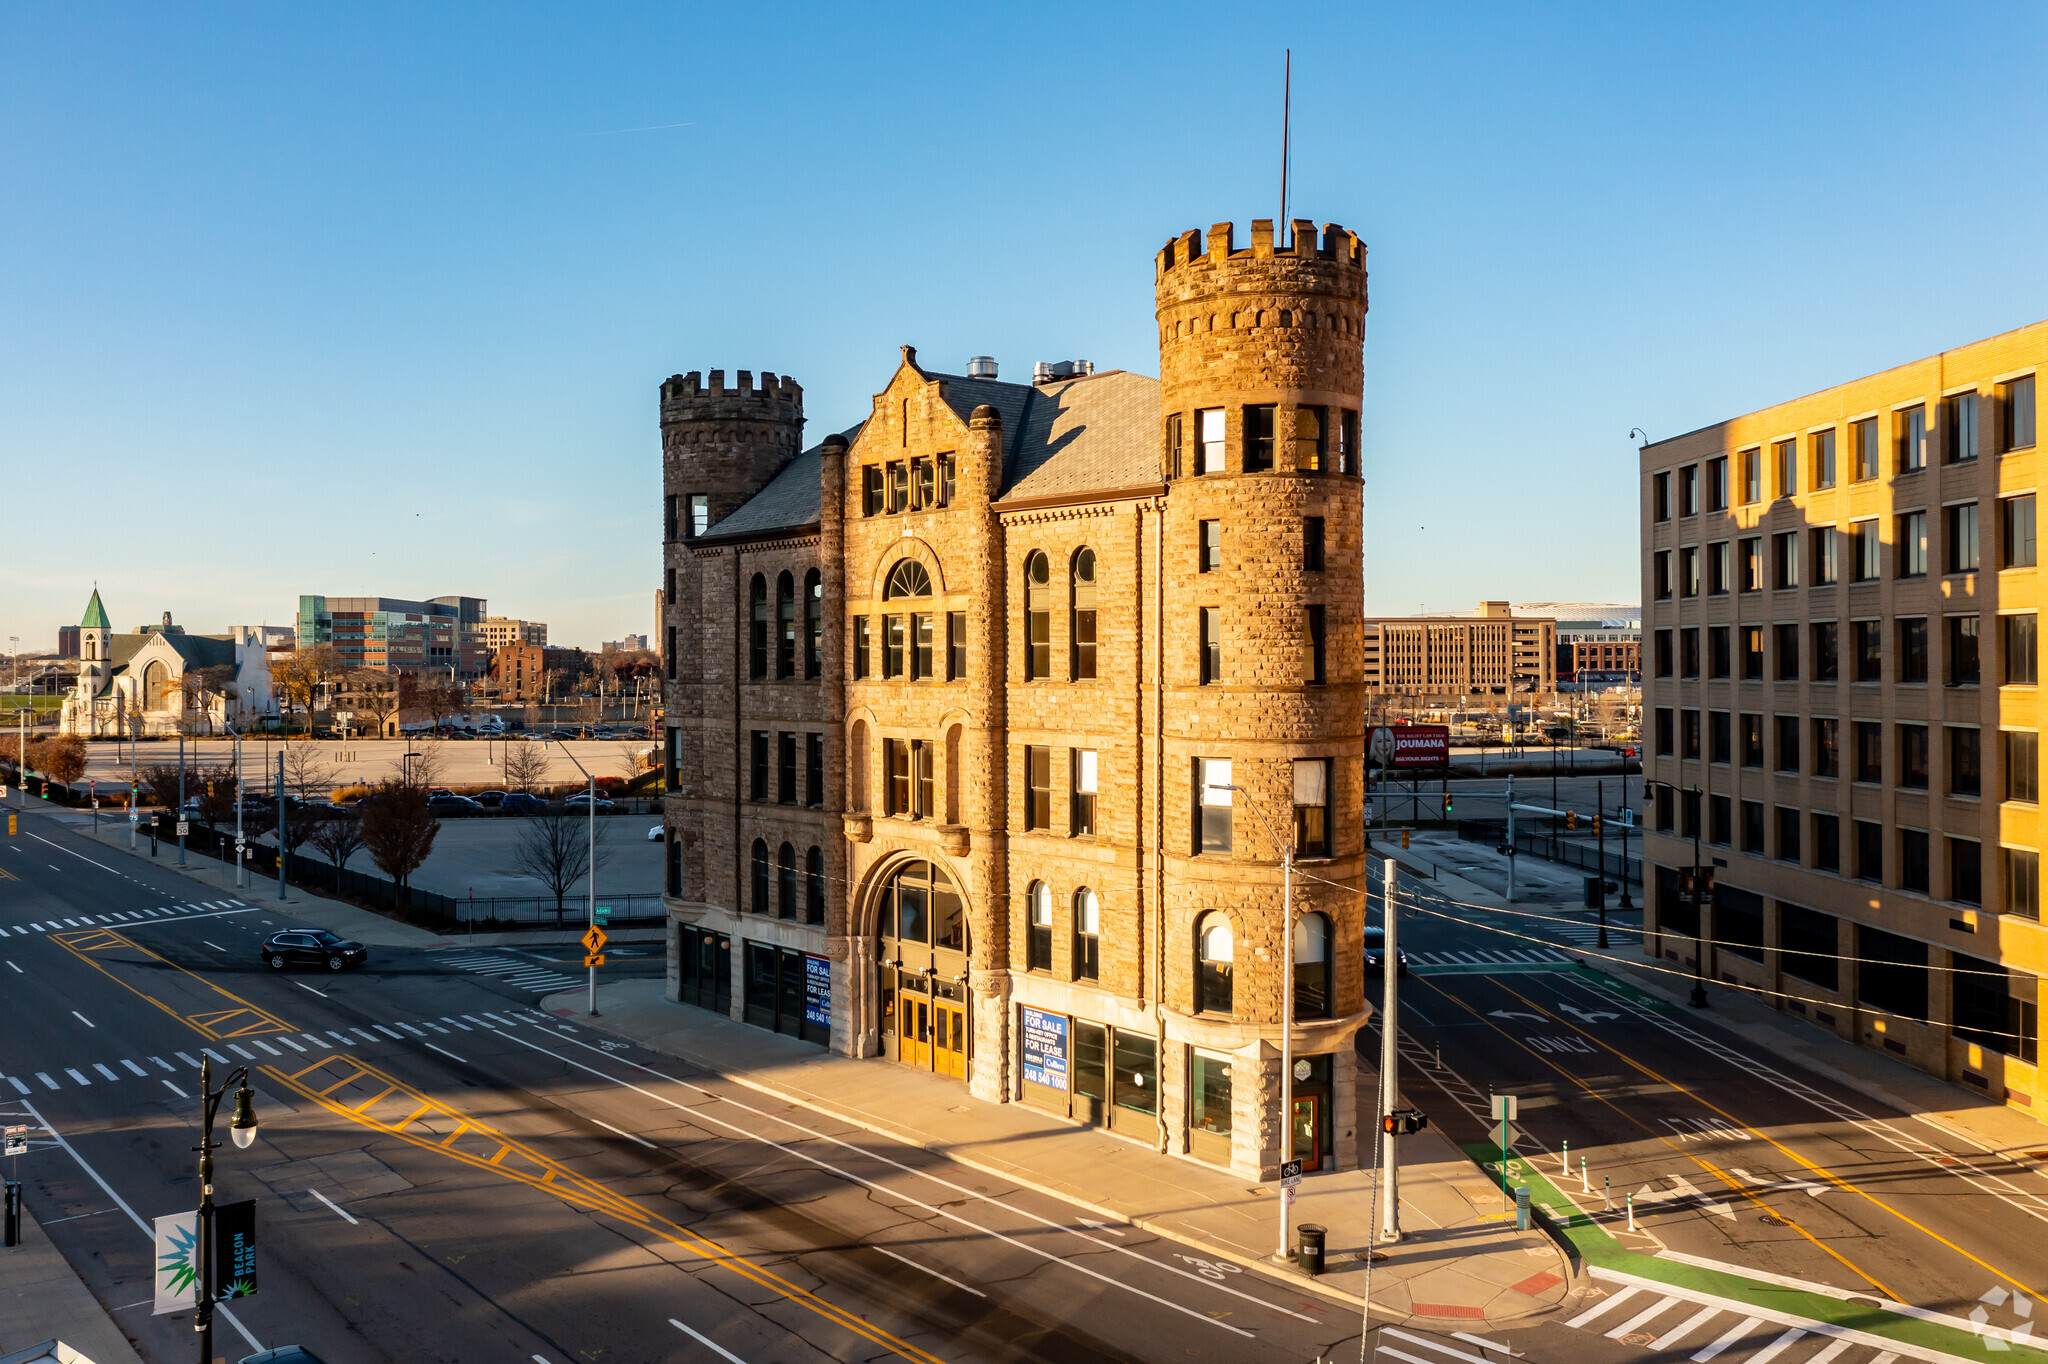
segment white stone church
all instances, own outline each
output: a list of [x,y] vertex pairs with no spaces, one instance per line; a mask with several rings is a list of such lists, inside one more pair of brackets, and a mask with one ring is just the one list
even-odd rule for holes
[[239,627],[224,635],[189,635],[165,613],[160,624],[116,635],[95,587],[80,626],[80,664],[77,683],[62,707],[61,732],[89,737],[224,734],[229,726],[245,732],[277,713],[263,628]]

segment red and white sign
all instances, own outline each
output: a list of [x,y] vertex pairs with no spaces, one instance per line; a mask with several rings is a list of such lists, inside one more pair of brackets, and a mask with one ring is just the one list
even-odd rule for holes
[[1447,727],[1436,725],[1404,725],[1374,728],[1368,737],[1368,752],[1376,765],[1398,769],[1441,767],[1449,763],[1449,731]]

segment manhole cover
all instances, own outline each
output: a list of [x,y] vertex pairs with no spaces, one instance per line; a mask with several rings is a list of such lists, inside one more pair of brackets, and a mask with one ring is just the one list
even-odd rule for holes
[[1759,1217],[1759,1221],[1764,1225],[1777,1226],[1790,1225],[1787,1220],[1771,1214],[1765,1214]]

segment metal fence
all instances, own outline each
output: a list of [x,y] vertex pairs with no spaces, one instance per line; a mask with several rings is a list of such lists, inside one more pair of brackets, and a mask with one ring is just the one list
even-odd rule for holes
[[[1515,844],[1517,851],[1640,886],[1642,878],[1642,865],[1639,858],[1625,857],[1617,850],[1602,854],[1597,844],[1563,836],[1563,831],[1555,826],[1534,830],[1518,829]],[[1502,820],[1478,819],[1458,821],[1458,837],[1462,840],[1500,847],[1506,844],[1506,822]]]

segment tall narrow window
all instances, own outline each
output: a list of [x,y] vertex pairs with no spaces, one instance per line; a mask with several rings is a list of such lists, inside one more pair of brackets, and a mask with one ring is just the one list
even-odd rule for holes
[[1198,854],[1229,854],[1232,850],[1233,839],[1232,818],[1232,765],[1230,759],[1196,758],[1194,762],[1195,774],[1195,828],[1194,851]]
[[1813,586],[1829,586],[1837,582],[1839,535],[1835,527],[1819,527],[1812,530]]
[[1671,475],[1669,471],[1660,471],[1652,475],[1651,494],[1653,520],[1660,523],[1670,521],[1672,513],[1671,492]]
[[806,910],[805,919],[808,924],[822,925],[825,921],[826,878],[822,848],[812,845],[806,855]]
[[1051,782],[1050,748],[1042,746],[1026,746],[1024,768],[1026,786],[1024,808],[1026,830],[1042,830],[1050,828]]
[[884,509],[883,474],[880,466],[869,464],[861,467],[862,516],[871,517],[882,513]]
[[936,488],[932,462],[923,458],[915,458],[910,462],[911,472],[911,504],[914,509],[930,509],[936,505]]
[[2011,381],[2000,386],[2001,453],[2033,446],[2035,442],[2035,376],[2029,375]]
[[1071,788],[1070,831],[1073,836],[1094,835],[1097,831],[1096,823],[1098,784],[1098,753],[1094,750],[1070,750],[1070,778]]
[[907,509],[909,501],[909,478],[907,465],[899,460],[886,463],[887,493],[887,508],[890,513],[901,513]]
[[885,813],[892,815],[910,815],[912,811],[910,742],[898,739],[884,739],[884,763],[887,771],[887,804]]
[[1225,409],[1202,409],[1196,413],[1199,444],[1199,474],[1225,473]]
[[1924,790],[1929,786],[1929,728],[1923,724],[1902,724],[1897,726],[1900,773],[1898,783],[1901,788]]
[[2002,615],[2000,619],[2004,659],[2003,681],[2005,685],[2037,685],[2037,613],[2028,612]]
[[671,494],[665,498],[665,539],[672,541],[678,537],[679,523],[679,496]]
[[1947,726],[1947,760],[1948,792],[1953,795],[1979,796],[1982,792],[1981,749],[1980,731],[1973,727]]
[[777,639],[775,669],[777,678],[787,678],[795,675],[798,641],[795,594],[795,581],[791,573],[785,571],[779,575],[777,586]]
[[1201,608],[1199,620],[1200,628],[1199,651],[1199,679],[1201,684],[1206,685],[1220,682],[1222,674],[1222,641],[1221,612],[1219,608]]
[[1027,892],[1028,920],[1027,949],[1027,970],[1051,970],[1052,918],[1052,904],[1050,887],[1042,881],[1032,881]]
[[708,532],[710,523],[708,495],[691,495],[688,500],[689,522],[689,532],[692,537],[700,537]]
[[2040,892],[2039,853],[2036,849],[2006,848],[2001,850],[2005,871],[2005,912],[2029,919],[2039,919]]
[[1974,502],[1951,506],[1945,509],[1946,552],[1945,572],[1951,574],[1975,572],[1979,567],[1978,507]]
[[1331,967],[1333,959],[1333,943],[1329,917],[1323,914],[1312,912],[1301,915],[1296,923],[1293,938],[1294,958],[1293,975],[1295,1020],[1332,1017]]
[[764,575],[756,574],[752,580],[750,591],[751,613],[749,647],[749,672],[752,679],[763,679],[768,676],[770,619],[767,581]]
[[1855,481],[1865,481],[1874,479],[1879,475],[1880,456],[1877,418],[1873,417],[1851,423],[1850,428]]
[[911,744],[912,786],[912,816],[921,819],[932,817],[936,809],[935,804],[933,746],[924,740],[912,740]]
[[769,731],[752,731],[750,737],[750,799],[757,801],[769,800],[771,764],[771,737]]
[[1832,488],[1836,481],[1835,454],[1835,433],[1831,428],[1811,434],[1809,438],[1809,451],[1814,490]]
[[906,662],[906,616],[891,614],[882,617],[882,677],[895,678],[903,676]]
[[1320,686],[1326,683],[1326,608],[1319,604],[1304,606],[1303,611],[1303,680],[1307,685]]
[[1323,517],[1313,516],[1303,518],[1303,567],[1306,572],[1325,572],[1325,521]]
[[1852,623],[1853,679],[1858,682],[1882,682],[1882,648],[1883,628],[1881,620],[1859,620]]
[[1180,412],[1166,416],[1166,446],[1168,477],[1177,479],[1182,476],[1183,460],[1183,420]]
[[1974,615],[1947,617],[1948,672],[1948,686],[1975,686],[1981,683],[1981,657],[1979,637],[1980,618]]
[[852,811],[864,813],[869,809],[870,783],[868,727],[865,721],[857,720],[853,726],[847,761],[848,806]]
[[793,845],[785,841],[779,848],[777,860],[777,874],[778,888],[777,905],[778,917],[787,920],[794,920],[797,916],[797,898],[798,894],[796,856]]
[[1218,570],[1222,567],[1220,520],[1203,520],[1198,522],[1198,572],[1206,573]]
[[1093,549],[1083,547],[1074,555],[1071,566],[1070,643],[1070,678],[1075,680],[1096,678],[1096,632],[1097,610],[1096,559]]
[[825,763],[825,736],[821,733],[810,733],[805,736],[806,746],[806,776],[804,805],[814,808],[821,807],[824,803]]
[[910,674],[913,679],[921,680],[933,677],[934,658],[933,615],[927,611],[910,615]]
[[1343,410],[1339,426],[1339,443],[1337,473],[1345,475],[1356,475],[1363,472],[1359,457],[1359,413],[1354,410]]
[[1294,423],[1294,466],[1297,472],[1320,473],[1327,468],[1327,408],[1316,406],[1303,406],[1296,409]]
[[777,801],[783,804],[796,804],[799,798],[798,781],[798,735],[793,732],[782,732],[778,734],[777,752]]
[[1075,892],[1073,906],[1073,978],[1077,980],[1095,980],[1099,978],[1100,964],[1100,910],[1098,898],[1090,888],[1082,887]]
[[1925,467],[1927,460],[1927,409],[1922,405],[1902,410],[1895,414],[1898,434],[1897,465],[1898,472],[1904,473],[1916,471]]
[[951,505],[957,492],[957,461],[952,453],[942,453],[936,457],[937,480],[938,479],[936,506],[943,508]]
[[1858,582],[1871,582],[1881,577],[1881,542],[1878,521],[1871,519],[1853,523],[1850,533],[1851,537],[1852,580]]
[[1774,555],[1773,574],[1774,589],[1781,590],[1796,588],[1799,584],[1799,552],[1798,533],[1794,531],[1776,533],[1772,538]]
[[1706,509],[1711,512],[1727,510],[1728,506],[1728,469],[1726,456],[1709,459],[1706,464]]
[[1332,855],[1330,808],[1330,760],[1326,759],[1295,760],[1293,767],[1294,832],[1297,855],[1305,857],[1327,857]]
[[1740,543],[1740,591],[1747,593],[1763,591],[1765,582],[1763,563],[1763,546],[1762,537],[1745,537]]
[[1926,512],[1914,511],[1898,515],[1897,550],[1898,574],[1901,578],[1924,577],[1928,571]]
[[1212,911],[1201,920],[1197,930],[1196,947],[1197,963],[1195,1012],[1228,1015],[1234,1013],[1234,939],[1228,919],[1223,913]]
[[1696,465],[1682,467],[1678,472],[1678,514],[1682,517],[1693,517],[1698,515],[1700,509],[1699,496],[1699,471]]
[[2002,566],[2008,568],[2036,566],[2036,547],[2035,495],[2031,493],[2004,499],[2000,502],[2001,518]]
[[853,675],[856,680],[867,679],[872,673],[872,645],[871,616],[861,615],[853,618],[854,635],[853,664]]
[[1243,410],[1244,432],[1244,472],[1269,471],[1273,466],[1274,456],[1276,407],[1272,405],[1248,405]]
[[823,594],[821,573],[812,569],[805,577],[804,596],[806,649],[805,654],[805,678],[814,680],[821,677],[824,652],[823,633]]
[[1978,396],[1975,392],[1953,395],[1942,402],[1945,459],[1950,464],[1977,458],[1978,442]]
[[1777,498],[1793,497],[1798,491],[1797,470],[1797,443],[1792,440],[1774,442],[1773,449],[1776,476],[1774,493]]
[[1742,501],[1745,506],[1762,501],[1762,458],[1760,449],[1750,449],[1741,452],[1739,457]]
[[2014,802],[2039,803],[2039,734],[2034,731],[2001,731],[2002,759],[2005,776],[2005,800]]
[[770,883],[771,879],[769,847],[765,840],[756,838],[753,842],[751,852],[751,911],[765,917],[769,912]]
[[1926,617],[1903,617],[1898,620],[1899,658],[1897,668],[1897,681],[1901,683],[1926,683],[1929,678],[1929,650]]
[[948,660],[947,681],[963,680],[967,674],[967,617],[965,612],[949,612],[947,616],[947,654]]
[[1035,552],[1027,559],[1025,567],[1025,680],[1042,680],[1050,677],[1050,614],[1047,588],[1049,584],[1049,562],[1044,552]]

